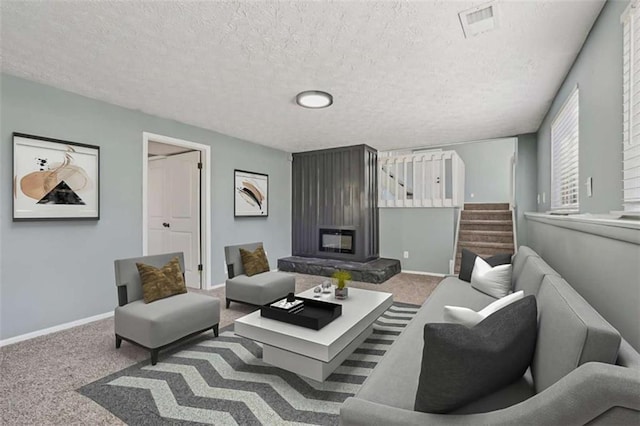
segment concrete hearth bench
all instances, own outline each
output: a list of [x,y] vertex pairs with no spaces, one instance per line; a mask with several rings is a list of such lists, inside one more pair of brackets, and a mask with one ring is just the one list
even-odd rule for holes
[[440,283],[365,382],[355,397],[348,398],[341,408],[340,419],[343,426],[368,425],[420,425],[543,424],[547,425],[618,424],[640,424],[640,355],[578,293],[532,250],[522,246],[513,259],[513,291],[523,290],[525,295],[535,295],[538,309],[538,334],[532,366],[521,379],[502,389],[473,402],[448,414],[433,414],[415,411],[414,406],[422,362],[424,323],[443,322],[443,309],[445,305],[464,306],[477,311],[497,299],[473,289],[470,284],[455,277],[447,277]]
[[331,259],[295,256],[278,259],[278,269],[281,271],[323,276],[330,277],[338,270],[346,270],[350,272],[354,281],[366,282],[379,284],[384,282],[393,276],[401,272],[401,266],[400,261],[396,259],[380,258],[372,260],[368,262],[357,262]]

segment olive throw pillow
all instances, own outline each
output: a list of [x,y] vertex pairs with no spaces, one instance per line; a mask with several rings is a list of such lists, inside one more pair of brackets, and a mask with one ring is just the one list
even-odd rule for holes
[[427,323],[424,327],[424,341],[422,361],[414,410],[429,413],[446,413],[459,408],[490,394],[514,382],[522,377],[531,363],[534,353],[537,336],[537,308],[535,296],[527,296],[506,306],[490,315],[475,326],[470,328],[460,324],[438,323]]
[[267,272],[270,270],[268,261],[263,246],[258,246],[256,250],[252,252],[241,248],[239,249],[244,270],[247,276],[252,276],[260,273]]
[[183,274],[178,257],[175,257],[162,267],[159,268],[141,263],[136,263],[141,279],[143,294],[143,299],[145,303],[150,303],[156,300],[187,292]]

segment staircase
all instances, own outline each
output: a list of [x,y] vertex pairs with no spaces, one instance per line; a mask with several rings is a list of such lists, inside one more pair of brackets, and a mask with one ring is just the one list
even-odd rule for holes
[[462,249],[466,248],[483,257],[488,257],[500,253],[515,253],[515,243],[512,212],[508,203],[466,203],[461,212],[455,258],[454,274],[459,274]]

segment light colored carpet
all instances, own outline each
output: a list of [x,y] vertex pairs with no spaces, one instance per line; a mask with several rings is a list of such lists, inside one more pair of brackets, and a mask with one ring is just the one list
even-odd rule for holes
[[[120,350],[114,348],[113,319],[110,318],[1,348],[0,350],[0,424],[15,425],[105,424],[122,425],[122,421],[94,402],[75,391],[80,387],[130,366],[149,357],[148,352],[124,341]],[[381,284],[353,283],[354,287],[391,292],[395,301],[421,305],[441,279],[436,277],[400,274]],[[220,327],[228,326],[236,319],[256,309],[246,305],[232,303],[230,309],[224,309],[223,302]],[[295,291],[299,292],[320,284],[326,278],[297,274]],[[218,297],[224,301],[224,287],[203,293]]]

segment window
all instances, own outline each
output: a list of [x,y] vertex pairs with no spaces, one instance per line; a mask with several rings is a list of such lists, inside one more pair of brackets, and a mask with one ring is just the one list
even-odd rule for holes
[[633,0],[622,16],[623,30],[623,144],[622,148],[623,170],[622,176],[623,184],[623,203],[625,211],[640,212],[640,13],[637,0]]
[[551,189],[551,210],[558,212],[579,212],[579,172],[578,168],[579,142],[579,92],[576,86],[558,113],[551,125],[551,160],[552,164]]

